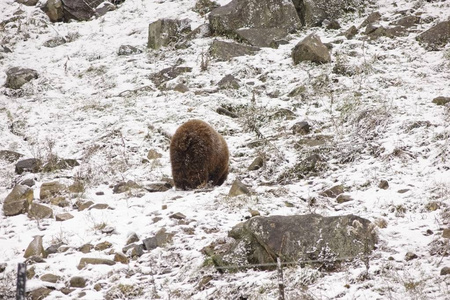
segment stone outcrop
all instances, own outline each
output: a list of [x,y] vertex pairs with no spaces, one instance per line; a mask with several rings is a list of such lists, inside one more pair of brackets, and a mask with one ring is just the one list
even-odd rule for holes
[[16,185],[13,189],[8,195],[5,199],[3,203],[3,212],[5,216],[12,216],[20,214],[26,213],[33,199],[33,190],[27,186],[21,185]]
[[351,260],[358,257],[370,254],[377,244],[377,235],[374,229],[375,227],[369,220],[353,215],[326,217],[315,214],[306,215],[255,217],[233,227],[229,234],[234,240],[231,245],[225,245],[229,250],[220,254],[214,249],[204,249],[206,253],[212,256],[214,262],[219,266],[247,264],[268,264],[275,263],[279,257],[283,262],[300,262],[304,261],[330,264],[337,263],[342,260]]
[[428,30],[420,34],[416,39],[426,48],[430,50],[437,50],[442,47],[446,45],[450,40],[450,21],[445,21],[439,23]]
[[303,61],[310,61],[316,63],[327,63],[331,61],[331,57],[328,48],[323,44],[318,36],[311,34],[304,39],[298,43],[292,51],[292,57],[295,65]]

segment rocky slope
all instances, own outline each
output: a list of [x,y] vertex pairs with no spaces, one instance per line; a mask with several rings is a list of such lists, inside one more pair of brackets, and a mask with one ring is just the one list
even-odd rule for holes
[[[240,1],[235,3],[202,1],[126,0],[89,11],[86,21],[75,21],[74,11],[41,9],[48,1],[1,1],[0,6],[0,131],[0,299],[14,298],[17,263],[28,261],[27,290],[31,299],[195,299],[278,299],[278,272],[252,267],[252,258],[244,255],[231,261],[230,272],[216,260],[218,252],[232,248],[237,224],[250,219],[280,215],[358,216],[347,226],[352,233],[363,225],[378,236],[370,254],[365,247],[337,262],[334,257],[313,255],[315,262],[285,263],[284,273],[285,299],[446,299],[450,293],[449,258],[450,219],[449,116],[450,88],[449,1],[332,1],[332,6],[323,6],[324,1]],[[168,149],[170,138],[180,124],[194,117],[208,122],[224,136],[230,149],[230,174],[224,186],[186,192],[172,189]],[[261,11],[283,17],[259,18]]]

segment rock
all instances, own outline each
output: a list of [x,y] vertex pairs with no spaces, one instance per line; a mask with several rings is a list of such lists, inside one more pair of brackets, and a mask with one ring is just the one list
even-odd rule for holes
[[24,185],[30,187],[32,187],[37,183],[33,180],[35,179],[29,178],[27,179],[26,179],[20,182],[21,185]]
[[54,48],[56,47],[64,44],[67,43],[66,39],[58,36],[58,37],[53,38],[48,40],[43,43],[43,46],[49,48]]
[[34,300],[39,300],[44,299],[48,296],[49,296],[52,291],[52,289],[45,287],[41,287],[27,293],[27,299]]
[[40,1],[38,0],[15,0],[15,2],[26,5],[27,6],[34,6]]
[[40,197],[41,201],[48,202],[50,202],[52,197],[53,198],[59,196],[64,193],[66,192],[67,187],[63,184],[60,183],[56,181],[52,181],[54,182],[47,182],[42,184],[40,190]]
[[34,238],[30,243],[27,248],[24,254],[24,258],[28,258],[34,256],[42,257],[45,258],[47,257],[47,253],[45,251],[43,247],[42,240],[42,236],[36,235],[38,236],[34,236]]
[[368,25],[376,22],[380,20],[381,19],[381,15],[377,10],[376,12],[372,12],[361,24],[359,27],[360,28],[362,28]]
[[236,179],[233,183],[230,189],[228,196],[231,197],[235,197],[241,195],[249,195],[250,193],[250,191],[240,180]]
[[450,228],[446,228],[443,230],[442,237],[445,238],[450,239]]
[[127,238],[127,240],[125,244],[126,245],[128,245],[139,241],[139,239],[138,235],[134,232],[132,232]]
[[60,279],[61,281],[61,277],[53,274],[45,274],[41,276],[40,279],[42,281],[53,283],[57,283]]
[[414,26],[420,23],[421,19],[419,16],[405,16],[395,21],[390,23],[390,25],[393,25],[402,26],[406,28],[409,28]]
[[185,73],[191,72],[193,68],[189,67],[175,67],[177,66],[173,67],[166,68],[156,73],[154,73],[150,75],[150,79],[156,86],[160,86],[162,84],[179,76]]
[[296,45],[292,51],[292,57],[295,64],[305,61],[309,61],[317,63],[327,63],[331,61],[330,53],[327,47],[323,44],[318,36],[311,34],[304,39]]
[[130,55],[139,54],[144,52],[136,47],[129,45],[122,45],[119,47],[118,54],[120,56],[126,56]]
[[49,207],[41,204],[35,203],[31,203],[31,204],[28,210],[28,216],[30,219],[34,219],[39,220],[47,218],[53,218],[53,210]]
[[339,34],[339,36],[343,36],[347,38],[348,39],[352,39],[357,33],[358,35],[358,30],[355,26],[351,26],[350,28],[343,32],[344,33]]
[[343,185],[337,185],[330,188],[320,193],[321,196],[332,198],[336,198],[336,197],[344,192],[344,188]]
[[162,182],[160,183],[152,183],[145,186],[144,189],[151,193],[158,192],[165,192],[169,190],[173,187],[171,183],[167,182]]
[[294,166],[293,171],[295,175],[298,179],[300,179],[304,178],[312,173],[316,173],[320,170],[321,162],[322,164],[323,160],[319,154],[312,154]]
[[116,194],[123,193],[131,190],[132,189],[140,188],[140,186],[136,183],[133,181],[130,180],[126,182],[121,182],[117,184],[113,187],[113,193]]
[[114,261],[117,262],[124,264],[128,264],[129,262],[129,260],[127,256],[122,253],[115,253],[114,257]]
[[20,214],[26,213],[33,199],[33,190],[26,186],[22,185],[16,185],[13,189],[8,195],[3,202],[3,212],[5,216],[12,216]]
[[87,4],[86,0],[62,0],[63,6],[64,21],[74,20],[79,21],[87,21],[97,14],[96,13],[95,8],[99,6],[105,0],[90,0]]
[[0,263],[0,273],[2,273],[6,270],[7,264],[5,263]]
[[102,233],[106,234],[110,234],[114,233],[115,229],[114,227],[110,226],[106,226],[102,228],[101,231]]
[[41,171],[42,163],[40,159],[32,158],[28,159],[25,159],[18,162],[15,167],[15,172],[20,175],[21,174],[25,172],[37,173]]
[[104,203],[99,203],[95,204],[89,207],[89,210],[96,209],[101,210],[108,209],[112,209],[108,204]]
[[444,106],[448,104],[449,102],[450,104],[450,97],[446,97],[440,96],[435,98],[432,100],[432,104],[433,103],[437,105],[442,105]]
[[76,206],[78,210],[78,211],[82,211],[91,207],[94,203],[93,201],[82,201],[80,200],[76,202]]
[[75,217],[72,214],[68,213],[61,213],[63,214],[58,214],[55,216],[55,220],[58,221],[62,222],[65,221],[69,220]]
[[331,20],[339,18],[351,10],[348,9],[361,5],[361,1],[347,0],[333,0],[332,2],[328,0],[293,0],[294,4],[303,26],[319,26],[323,24],[325,20]]
[[111,266],[115,264],[115,261],[107,259],[99,258],[81,258],[78,266],[76,267],[80,270],[83,269],[86,265],[91,264],[96,265],[100,264],[103,265],[107,265]]
[[333,268],[340,259],[357,258],[363,255],[369,255],[377,243],[378,239],[373,225],[369,220],[353,215],[326,217],[314,214],[306,215],[255,217],[233,227],[229,234],[234,240],[230,245],[226,245],[224,249],[229,249],[222,253],[207,250],[217,265],[262,264],[274,263],[278,257],[287,262],[293,261],[312,260],[318,260],[320,265]]
[[50,245],[50,246],[45,249],[45,251],[47,254],[48,255],[58,253],[58,252],[60,249],[64,244],[60,242],[58,242],[58,243]]
[[295,123],[291,129],[293,132],[293,134],[297,134],[304,135],[309,134],[311,130],[311,127],[308,122],[304,121],[300,121],[302,122]]
[[445,21],[439,23],[433,27],[417,36],[416,38],[426,49],[433,50],[437,50],[444,46],[450,42],[450,21]]
[[52,172],[60,170],[69,169],[79,165],[78,161],[74,159],[65,159],[57,158],[55,159],[50,161],[43,166],[42,171],[45,172]]
[[177,84],[173,89],[173,90],[181,93],[185,93],[189,91],[189,89],[185,84],[181,83]]
[[242,29],[236,29],[235,33],[238,40],[243,41],[253,46],[260,47],[267,47],[278,48],[279,44],[279,41],[284,39],[289,33],[288,29],[284,28],[244,28]]
[[296,118],[296,116],[294,112],[288,109],[281,108],[271,116],[269,117],[272,119],[277,119],[292,120]]
[[407,252],[405,255],[405,260],[408,261],[418,258],[418,257],[415,253],[411,252]]
[[254,171],[259,169],[263,167],[264,163],[264,159],[260,156],[257,156],[253,161],[249,167],[248,168],[249,171]]
[[341,28],[341,26],[337,20],[331,20],[326,26],[327,29],[330,30],[337,30]]
[[130,254],[131,258],[136,259],[140,257],[144,254],[144,245],[140,244],[136,244],[132,249]]
[[59,22],[63,20],[64,16],[63,5],[61,0],[48,0],[42,8],[42,10],[46,13],[49,18],[51,22]]
[[247,55],[253,55],[261,49],[257,47],[244,45],[235,43],[219,41],[215,39],[209,49],[209,52],[212,57],[219,61],[227,61],[234,57],[242,56]]
[[181,20],[167,19],[160,19],[156,21],[149,24],[148,37],[148,42],[147,47],[157,50],[163,47],[167,46],[171,43],[176,43],[182,39],[182,34],[188,33],[191,31],[190,24],[190,20],[186,19]]
[[445,267],[441,269],[440,274],[441,276],[450,275],[450,267]]
[[171,241],[174,234],[168,233],[166,231],[164,227],[157,232],[155,236],[148,238],[144,239],[143,241],[143,245],[144,249],[148,251],[154,249],[158,247],[163,247],[163,246]]
[[175,219],[179,220],[186,219],[186,216],[183,214],[179,212],[175,213],[169,216],[169,218]]
[[233,75],[229,74],[228,74],[220,80],[217,84],[221,89],[227,89],[229,88],[237,90],[240,86],[239,79],[235,78]]
[[340,204],[343,203],[348,202],[353,200],[353,198],[352,197],[348,195],[341,194],[336,197],[336,202]]
[[70,278],[70,287],[77,288],[82,288],[86,287],[86,279],[83,277],[77,276],[73,276],[75,277]]
[[371,31],[368,35],[370,39],[376,39],[380,37],[386,37],[393,38],[407,35],[408,34],[404,27],[400,26],[393,27],[389,28],[386,28],[381,26]]
[[380,228],[387,228],[388,223],[387,222],[384,218],[378,218],[374,220],[374,224]]
[[7,150],[0,150],[0,160],[7,161],[5,162],[11,163],[15,162],[23,156],[22,154],[13,151]]
[[193,9],[192,10],[203,16],[210,12],[214,9],[221,6],[214,1],[208,0],[197,0]]
[[94,247],[93,245],[88,243],[89,244],[85,244],[78,248],[78,252],[79,251],[85,254],[91,252],[91,251]]
[[380,189],[384,189],[385,190],[389,188],[389,185],[388,181],[384,180],[380,180],[379,184],[378,185],[378,186]]
[[110,242],[107,241],[99,243],[93,247],[97,251],[102,251],[112,247],[112,244]]
[[287,33],[298,29],[302,26],[292,1],[274,0],[234,0],[225,5],[212,10],[209,16],[209,22],[211,29],[214,34],[234,36],[237,29],[244,28],[272,28],[285,29]]
[[[116,8],[116,6],[110,2],[106,1],[104,1],[98,5],[95,9],[95,15],[98,17],[105,15],[106,13],[110,11],[114,11]],[[111,0],[113,1],[115,0]]]
[[31,279],[35,277],[36,273],[35,272],[35,266],[32,266],[28,268],[27,267],[26,274],[27,279]]
[[236,118],[240,117],[236,114],[230,111],[223,107],[218,107],[220,108],[217,108],[216,112],[219,114],[227,116],[232,118]]
[[8,88],[14,89],[18,89],[22,87],[25,83],[29,82],[34,79],[37,79],[39,76],[36,70],[26,68],[12,67],[6,71],[6,75],[7,75],[5,86]]

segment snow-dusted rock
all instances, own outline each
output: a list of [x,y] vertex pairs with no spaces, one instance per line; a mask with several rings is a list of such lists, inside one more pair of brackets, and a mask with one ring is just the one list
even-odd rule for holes
[[296,45],[292,51],[292,57],[295,65],[303,61],[310,61],[316,63],[327,63],[331,61],[331,57],[328,48],[323,44],[318,36],[314,34],[311,34],[304,39]]
[[3,202],[3,212],[5,216],[12,216],[24,213],[27,211],[33,199],[33,190],[26,186],[22,185],[16,185],[13,189],[8,195]]
[[12,89],[17,89],[21,88],[24,84],[30,81],[39,77],[38,72],[32,69],[26,68],[14,67],[7,70],[6,73],[7,76],[5,86]]

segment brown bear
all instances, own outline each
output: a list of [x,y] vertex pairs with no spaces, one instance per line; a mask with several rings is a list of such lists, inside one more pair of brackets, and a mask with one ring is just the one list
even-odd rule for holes
[[200,120],[189,120],[177,129],[171,140],[170,149],[170,157],[172,169],[172,174],[176,188],[186,190],[205,187],[209,182],[213,185],[221,185],[226,179],[228,174],[229,152],[226,142],[222,136],[206,123]]

